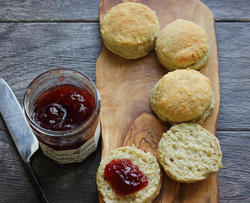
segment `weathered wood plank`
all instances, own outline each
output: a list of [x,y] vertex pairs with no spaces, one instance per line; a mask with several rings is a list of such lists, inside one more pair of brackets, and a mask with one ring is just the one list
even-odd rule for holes
[[[20,102],[22,102],[23,95],[30,81],[39,74],[50,69],[58,67],[66,67],[81,71],[89,75],[95,82],[95,63],[101,47],[101,41],[99,35],[99,27],[98,23],[38,23],[30,24],[16,23],[1,23],[0,28],[0,77],[4,78],[12,87]],[[250,23],[216,23],[216,27],[218,44],[221,93],[221,104],[218,127],[221,130],[225,129],[229,130],[250,129],[250,69],[250,46],[246,43],[250,41]],[[0,130],[6,128],[0,120]]]
[[250,132],[233,132],[221,131],[217,133],[218,138],[220,141],[223,154],[223,167],[221,171],[220,169],[219,176],[219,190],[221,203],[231,203],[235,202],[244,203],[250,202],[250,176],[249,178],[250,170]]
[[38,202],[39,198],[36,193],[28,176],[25,170],[24,164],[22,162],[21,158],[20,158],[12,140],[8,132],[0,130],[0,186],[0,195],[1,199],[0,202],[16,202],[17,200],[20,202]]
[[[51,202],[97,202],[98,196],[95,180],[95,176],[98,165],[99,167],[101,147],[99,143],[98,150],[80,164],[73,167],[71,166],[67,166],[63,167],[58,165],[51,160],[42,155],[42,151],[38,151],[32,159],[32,164],[40,181],[46,195]],[[0,131],[0,181],[1,185],[0,194],[1,199],[0,202],[16,202],[16,201],[24,203],[33,202],[40,202],[38,197],[28,176],[21,160],[8,132],[6,131]]]
[[218,21],[250,21],[250,1],[248,0],[238,0],[234,1],[228,0],[200,0],[204,3],[211,9],[215,17],[215,20]]
[[66,23],[51,23],[45,24],[35,23],[29,24],[17,23],[5,23],[0,25],[0,76],[6,80],[14,90],[17,97],[22,97],[29,82],[39,74],[50,69],[60,67],[68,67],[85,73],[95,81],[95,67],[96,59],[100,51],[101,43],[99,36],[99,25],[96,23],[78,23],[74,24]]
[[0,0],[0,21],[98,21],[98,5],[99,1],[97,0],[52,0],[54,1],[48,0],[39,1],[31,0],[22,0],[24,1],[16,0],[11,1],[5,0]]
[[220,80],[221,90],[221,102],[218,129],[222,130],[225,129],[229,130],[250,129],[250,83],[250,48],[249,44],[250,40],[250,23],[216,23],[216,28],[218,45],[219,61]]
[[[10,1],[6,0],[0,0],[0,21],[98,21],[98,8],[99,0],[56,0],[52,1],[48,0],[41,1],[27,0],[23,1],[17,0]],[[213,12],[216,20],[229,20],[250,21],[250,1],[246,0],[239,0],[235,1],[225,0],[202,0]]]
[[101,142],[100,142],[97,150],[81,163],[73,166],[61,166],[56,164],[56,163],[42,155],[41,150],[33,160],[33,165],[36,171],[39,176],[40,181],[43,186],[46,195],[51,202],[58,202],[62,203],[75,202],[83,202],[90,203],[97,202],[98,198],[98,194],[96,184],[96,172],[100,162],[101,150]]

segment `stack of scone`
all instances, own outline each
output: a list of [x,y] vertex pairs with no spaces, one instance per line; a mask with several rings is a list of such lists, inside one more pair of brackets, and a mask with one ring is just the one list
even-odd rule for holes
[[209,175],[218,171],[222,166],[222,155],[218,139],[212,134],[203,128],[198,123],[202,124],[211,113],[215,105],[213,94],[209,79],[196,70],[186,69],[181,70],[176,70],[165,75],[157,82],[150,94],[150,104],[152,109],[161,120],[175,124],[165,133],[164,133],[158,145],[158,158],[160,163],[168,176],[179,182],[191,183],[203,180]]
[[208,78],[197,71],[206,63],[209,57],[209,48],[207,35],[201,27],[189,21],[178,19],[165,27],[160,33],[156,42],[156,51],[158,59],[163,66],[172,72],[166,74],[156,83],[149,96],[151,108],[160,119],[174,125],[165,133],[164,133],[159,143],[157,152],[159,161],[167,175],[178,182],[191,183],[203,180],[208,176],[218,171],[222,166],[222,155],[218,139],[212,134],[206,130],[201,126],[212,112],[215,105],[215,101],[210,81]]
[[[210,52],[209,48],[208,37],[204,29],[190,21],[179,19],[167,25],[161,32],[156,13],[143,4],[127,2],[116,5],[107,12],[100,24],[101,34],[105,46],[112,52],[122,57],[129,59],[136,59],[147,55],[151,50],[155,48],[158,60],[165,68],[172,72],[167,73],[156,83],[149,96],[151,108],[160,119],[173,125],[162,137],[158,145],[158,160],[162,166],[167,175],[179,182],[191,183],[203,180],[210,175],[218,171],[222,166],[222,155],[218,139],[212,134],[206,130],[201,126],[214,109],[215,101],[210,81],[208,78],[197,71],[208,61]],[[160,190],[162,182],[160,168],[155,157],[149,153],[146,153],[133,147],[122,147],[112,151],[110,155],[101,161],[97,174],[97,182],[98,190],[102,196],[105,202],[152,202],[156,197]],[[129,183],[133,185],[135,190],[128,190]],[[135,189],[141,182],[144,185],[139,189]],[[129,180],[132,177],[136,177],[134,182]]]
[[209,57],[209,52],[208,37],[204,30],[199,26],[187,20],[178,19],[165,27],[160,33],[156,41],[156,51],[158,59],[163,66],[172,72],[166,74],[156,83],[149,96],[151,108],[160,119],[174,125],[162,136],[159,143],[157,152],[159,161],[167,175],[178,182],[191,183],[203,180],[208,176],[218,171],[222,166],[222,155],[218,139],[212,134],[206,130],[201,126],[212,112],[215,105],[215,101],[210,81],[208,78],[197,71],[206,63]]

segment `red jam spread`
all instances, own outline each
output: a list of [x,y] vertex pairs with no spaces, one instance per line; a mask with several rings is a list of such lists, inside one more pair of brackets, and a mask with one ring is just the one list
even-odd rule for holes
[[105,168],[104,175],[105,180],[109,182],[115,192],[122,195],[126,195],[132,193],[133,193],[147,186],[148,182],[147,176],[140,171],[138,167],[139,166],[133,165],[133,163],[128,159],[122,159],[118,160],[113,160],[108,164],[107,164]]
[[72,85],[60,85],[51,88],[41,94],[35,104],[34,111],[34,120],[40,127],[54,131],[61,131],[73,129],[77,128],[81,124],[85,122],[90,117],[95,105],[95,101],[93,97],[85,90]]

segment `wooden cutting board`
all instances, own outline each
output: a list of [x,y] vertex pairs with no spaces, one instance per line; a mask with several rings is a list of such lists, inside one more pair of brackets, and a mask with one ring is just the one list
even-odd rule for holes
[[[158,63],[155,51],[140,59],[134,60],[125,59],[113,54],[104,47],[103,48],[96,63],[96,78],[97,86],[100,92],[102,103],[101,111],[102,137],[102,158],[109,154],[112,149],[119,147],[133,144],[137,147],[145,151],[149,151],[155,155],[157,146],[162,133],[170,127],[164,124],[156,118],[150,108],[148,96],[155,83],[168,71]],[[212,114],[203,125],[206,129],[215,134],[216,132],[220,100],[219,80],[218,69],[218,57],[213,14],[203,3],[198,0],[144,0],[140,1],[136,1],[147,5],[157,12],[161,28],[178,18],[186,19],[198,24],[205,29],[208,35],[211,51],[211,56],[206,66],[201,69],[201,73],[210,78],[216,101],[216,105]],[[155,201],[164,203],[171,202],[219,202],[218,184],[217,175],[213,175],[201,182],[193,184],[181,184],[174,181],[165,175],[160,195]],[[116,0],[101,0],[100,4],[99,17],[101,21],[105,13],[113,6],[124,1]]]

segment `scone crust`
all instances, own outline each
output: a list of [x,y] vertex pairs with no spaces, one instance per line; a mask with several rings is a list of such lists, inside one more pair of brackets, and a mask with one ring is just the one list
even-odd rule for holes
[[[195,70],[200,70],[202,66],[203,67],[206,64],[209,58],[210,54],[210,48],[208,51],[198,62],[193,64],[186,67],[178,67],[169,63],[168,62],[167,60],[161,61],[161,63],[165,68],[166,66],[168,70],[171,71],[182,69],[186,69],[187,68]],[[160,55],[161,53],[159,52],[158,54]],[[164,58],[164,56],[160,57],[163,58]]]
[[199,72],[191,69],[187,69],[185,70],[178,70],[168,73],[161,78],[156,84],[151,92],[150,97],[150,104],[152,109],[157,115],[161,119],[172,123],[187,122],[198,122],[202,123],[209,115],[213,109],[214,105],[213,92],[210,84],[210,80]]
[[188,183],[192,183],[203,180],[209,175],[214,173],[218,171],[222,166],[222,154],[219,142],[217,138],[212,134],[203,128],[198,124],[191,124],[183,123],[171,127],[167,133],[164,133],[158,145],[158,157],[159,161],[167,175],[176,181],[181,182]]
[[135,59],[147,55],[154,47],[155,40],[160,30],[159,23],[155,12],[145,5],[139,3],[128,2],[117,5],[111,8],[105,15],[103,19],[100,24],[101,31],[101,35],[104,43],[107,48],[114,53],[119,55],[125,58],[131,59]]
[[[147,153],[133,146],[132,147],[126,146],[128,147],[121,147],[116,149],[111,152],[111,154],[102,160],[99,167],[97,171],[97,176],[96,178],[98,190],[102,196],[105,203],[106,202],[113,203],[117,202],[124,203],[151,203],[157,196],[159,194],[162,183],[162,176],[161,172],[160,167],[156,159],[151,153],[147,152]],[[130,159],[134,165],[137,165],[142,172],[148,177],[148,185],[144,188],[135,193],[124,196],[120,196],[115,193],[108,182],[104,180],[104,171],[105,167],[108,163],[115,159]]]
[[183,69],[188,67],[196,70],[200,69],[207,61],[209,57],[209,50],[208,37],[204,29],[198,25],[189,21],[181,19],[177,19],[177,20],[167,25],[160,33],[157,39],[156,44],[156,50],[157,56],[161,64],[168,69],[171,70]]
[[193,123],[203,124],[205,121],[211,114],[214,109],[215,105],[215,100],[213,92],[212,95],[212,99],[210,105],[201,116],[202,117],[200,117],[197,119],[191,120],[192,124]]

